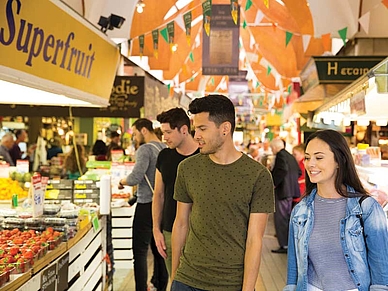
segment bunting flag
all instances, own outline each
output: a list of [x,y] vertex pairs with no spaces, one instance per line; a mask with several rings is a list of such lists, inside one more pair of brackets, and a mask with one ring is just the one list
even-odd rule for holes
[[272,27],[274,31],[275,32],[276,32],[277,24],[273,22],[272,23]]
[[245,19],[244,18],[243,27],[245,30],[247,26],[247,23]]
[[293,35],[293,33],[288,31],[286,31],[286,42],[285,40],[286,47],[287,47]]
[[288,85],[287,90],[287,91],[290,95],[292,91],[292,83]]
[[269,66],[267,66],[267,76],[270,75],[270,74],[272,70],[273,69]]
[[190,11],[183,15],[185,26],[186,36],[187,42],[190,47],[191,44],[191,28],[192,16],[192,12]]
[[237,25],[238,15],[238,0],[231,0],[231,12],[232,18],[235,24]]
[[382,0],[383,5],[387,6],[385,7],[388,8],[388,0]]
[[164,28],[160,31],[160,33],[165,41],[168,43],[168,33],[167,28],[168,27]]
[[307,49],[311,39],[311,35],[303,35],[302,38],[304,52],[306,52]]
[[210,0],[206,0],[202,3],[203,13],[203,26],[207,36],[211,35],[210,34],[210,25],[212,10],[211,11],[212,5],[212,1]]
[[194,63],[194,56],[192,52],[190,52],[189,57],[190,61]]
[[264,13],[260,10],[258,10],[256,14],[255,20],[254,23],[256,25],[260,24],[260,23],[264,17]]
[[253,3],[252,4],[252,0],[247,0],[245,7],[245,11],[248,11],[251,7]]
[[359,18],[359,22],[361,26],[367,35],[369,33],[370,17],[370,12],[368,12],[366,13],[362,16]]
[[174,21],[172,21],[167,24],[168,38],[168,42],[170,45],[170,46],[171,51],[174,44],[174,32],[175,28]]
[[338,30],[338,32],[344,44],[345,47],[346,45],[347,29],[347,27],[344,28],[340,30]]
[[213,76],[210,81],[211,85],[214,86],[215,85],[215,81]]
[[144,49],[144,35],[145,34],[139,36],[139,49],[140,57],[144,56],[143,55]]
[[258,81],[256,81],[255,87],[256,89],[260,86],[260,82]]
[[331,37],[330,33],[326,33],[328,34],[323,34],[321,37],[324,50],[325,51],[331,52]]
[[263,0],[264,4],[265,5],[268,10],[269,8],[269,0]]
[[254,46],[256,43],[255,39],[251,33],[250,35],[250,47],[251,51],[254,47]]
[[160,30],[156,29],[152,31],[153,42],[154,56],[157,60],[158,58],[158,43],[159,35],[159,31]]

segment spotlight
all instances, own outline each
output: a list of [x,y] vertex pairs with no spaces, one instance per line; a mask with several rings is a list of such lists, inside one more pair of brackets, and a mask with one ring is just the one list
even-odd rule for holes
[[142,13],[144,11],[145,3],[144,4],[143,0],[139,0],[137,4],[136,5],[136,9],[138,13]]
[[100,18],[98,24],[99,25],[101,26],[101,31],[105,33],[106,33],[107,29],[112,30],[115,28],[121,28],[121,27],[125,20],[126,19],[122,17],[114,14],[112,14],[108,17],[100,16]]
[[114,27],[119,29],[122,25],[126,19],[120,16],[113,14],[111,14],[110,19],[110,24],[113,26],[112,28],[111,28],[109,29],[113,29],[113,28]]

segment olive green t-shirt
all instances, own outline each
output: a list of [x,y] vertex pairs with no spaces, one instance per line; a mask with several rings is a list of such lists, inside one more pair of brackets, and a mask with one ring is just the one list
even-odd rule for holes
[[185,203],[192,203],[192,211],[190,215],[189,230],[185,245],[180,260],[180,264],[174,279],[190,286],[205,290],[236,291],[242,288],[244,265],[244,258],[249,217],[250,213],[269,213],[274,211],[274,188],[271,175],[265,167],[244,154],[237,161],[227,165],[215,164],[208,155],[198,154],[181,162],[178,168],[177,179],[175,185],[174,200]]

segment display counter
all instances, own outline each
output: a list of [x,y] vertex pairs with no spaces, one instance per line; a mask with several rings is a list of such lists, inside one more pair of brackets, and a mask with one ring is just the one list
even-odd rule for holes
[[106,281],[107,265],[105,260],[106,256],[106,217],[102,216],[94,225],[90,223],[78,231],[75,237],[66,242],[62,242],[57,248],[51,251],[34,263],[33,267],[26,273],[19,275],[11,275],[10,282],[1,287],[0,291],[10,291],[14,290],[23,291],[54,290],[58,291],[67,290],[71,291],[90,290],[110,290]]

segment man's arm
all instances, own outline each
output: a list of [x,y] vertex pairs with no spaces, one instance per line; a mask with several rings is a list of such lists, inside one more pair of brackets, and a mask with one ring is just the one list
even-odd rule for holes
[[188,232],[189,226],[189,219],[192,208],[192,203],[187,203],[177,202],[177,211],[176,216],[173,227],[172,236],[172,270],[171,279],[173,280],[179,265],[179,261],[181,254],[183,248],[185,244]]
[[153,234],[158,251],[162,257],[166,259],[167,257],[165,240],[162,231],[162,220],[164,204],[164,183],[162,179],[162,175],[158,169],[156,169],[155,176],[155,184],[153,197],[152,208],[153,230]]
[[251,213],[249,219],[248,230],[246,244],[246,248],[244,260],[244,271],[243,286],[242,291],[253,291],[258,277],[261,258],[262,248],[262,241],[267,223],[268,215],[267,213]]
[[136,161],[134,167],[132,171],[127,177],[120,180],[119,184],[133,186],[138,184],[143,180],[149,165],[149,153],[146,147],[143,147],[146,145],[141,145],[143,146],[140,146],[136,153]]
[[280,152],[276,155],[275,162],[272,172],[273,182],[275,187],[279,186],[283,181],[288,171],[287,163],[284,156]]

